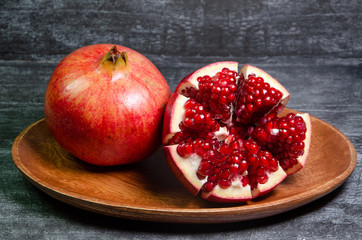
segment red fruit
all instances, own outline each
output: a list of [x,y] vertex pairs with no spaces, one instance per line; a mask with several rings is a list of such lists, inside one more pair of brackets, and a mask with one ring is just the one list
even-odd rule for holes
[[201,192],[201,196],[209,201],[232,202],[246,201],[269,192],[284,180],[286,176],[299,170],[304,166],[309,150],[311,131],[310,119],[308,114],[289,114],[284,117],[278,116],[289,100],[289,93],[279,82],[263,71],[247,64],[237,74],[237,62],[217,62],[204,67],[187,76],[181,81],[172,95],[166,108],[164,120],[163,137],[164,150],[168,164],[177,177],[185,187],[195,195]]
[[65,149],[78,158],[92,164],[101,165],[113,165],[133,163],[142,160],[151,154],[159,147],[161,138],[163,112],[170,95],[170,89],[164,78],[155,66],[145,57],[132,49],[117,45],[100,44],[81,48],[68,55],[59,63],[50,79],[45,97],[45,120],[55,140]]

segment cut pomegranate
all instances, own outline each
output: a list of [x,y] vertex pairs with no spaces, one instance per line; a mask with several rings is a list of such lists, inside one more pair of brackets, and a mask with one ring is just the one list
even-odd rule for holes
[[309,114],[289,114],[285,116],[278,116],[289,100],[289,93],[279,82],[263,71],[247,64],[237,73],[238,64],[234,62],[217,62],[204,67],[187,76],[181,81],[172,95],[165,111],[163,135],[164,152],[169,165],[176,176],[187,189],[195,195],[201,192],[201,197],[210,201],[231,202],[243,202],[262,195],[272,190],[290,174],[295,173],[303,167],[307,158],[310,143],[311,129]]

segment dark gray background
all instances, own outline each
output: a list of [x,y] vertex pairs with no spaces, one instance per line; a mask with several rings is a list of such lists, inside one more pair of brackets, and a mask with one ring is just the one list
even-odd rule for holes
[[[1,1],[0,6],[0,215],[0,239],[112,239],[116,238],[139,239],[197,239],[361,239],[361,190],[362,116],[362,30],[362,2],[358,0],[346,1],[287,1],[283,0],[261,1],[194,1],[190,0],[130,1],[59,1],[21,0],[15,1]],[[324,197],[307,205],[280,215],[258,220],[228,224],[206,225],[188,225],[156,223],[117,219],[86,212],[58,202],[35,188],[23,178],[14,165],[11,156],[11,148],[14,138],[27,126],[43,117],[43,100],[47,81],[58,62],[69,53],[80,47],[98,43],[112,43],[124,45],[143,53],[158,67],[169,83],[172,92],[183,76],[196,69],[209,63],[222,60],[234,60],[242,64],[249,63],[264,69],[281,82],[292,93],[288,107],[307,112],[330,123],[345,133],[354,145],[358,153],[358,162],[355,170],[351,176],[341,187]]]

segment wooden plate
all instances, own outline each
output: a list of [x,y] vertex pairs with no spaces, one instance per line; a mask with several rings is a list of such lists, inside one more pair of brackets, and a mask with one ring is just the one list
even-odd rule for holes
[[352,144],[344,134],[329,124],[317,118],[312,116],[312,138],[310,152],[306,166],[299,172],[290,176],[269,194],[255,200],[242,204],[230,204],[210,203],[188,193],[173,175],[165,162],[161,148],[154,155],[140,163],[128,166],[106,167],[98,167],[87,164],[70,155],[57,144],[51,136],[43,119],[29,126],[15,139],[12,149],[12,154],[14,162],[22,174],[33,184],[41,190],[58,200],[83,209],[103,214],[124,218],[153,221],[193,223],[217,223],[239,221],[260,218],[277,214],[296,208],[319,198],[323,196],[340,186],[352,172],[356,164],[357,154]]

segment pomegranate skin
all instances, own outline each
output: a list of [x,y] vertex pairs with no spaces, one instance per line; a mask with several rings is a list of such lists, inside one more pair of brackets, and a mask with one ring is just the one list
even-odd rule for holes
[[[106,166],[129,164],[140,161],[150,155],[161,145],[162,125],[163,113],[170,96],[170,89],[165,79],[156,67],[144,56],[138,52],[124,46],[109,44],[98,44],[80,48],[67,56],[58,64],[49,81],[44,100],[44,114],[47,125],[53,137],[63,148],[76,157],[91,164]],[[114,45],[119,52],[127,52],[123,62],[103,61]]]

